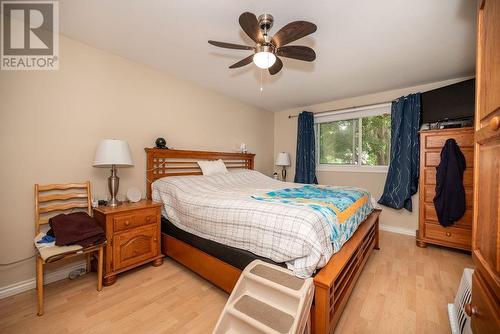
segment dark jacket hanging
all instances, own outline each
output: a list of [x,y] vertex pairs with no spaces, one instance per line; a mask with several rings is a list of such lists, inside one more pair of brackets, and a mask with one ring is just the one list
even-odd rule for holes
[[298,183],[313,184],[318,184],[315,172],[316,167],[315,164],[315,142],[314,119],[313,113],[304,111],[305,112],[300,113],[298,119],[297,143],[296,156],[296,169],[294,182]]
[[463,175],[466,168],[466,163],[465,158],[454,138],[450,138],[445,143],[440,155],[441,160],[436,170],[436,194],[434,198],[434,203],[439,222],[443,226],[450,226],[460,219],[464,214],[466,209],[465,196],[465,192],[463,184]]

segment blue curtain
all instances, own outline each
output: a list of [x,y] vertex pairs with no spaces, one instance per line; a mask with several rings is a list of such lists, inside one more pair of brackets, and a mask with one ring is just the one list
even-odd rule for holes
[[415,194],[418,188],[419,168],[419,135],[421,107],[421,93],[416,93],[398,99],[392,102],[391,115],[391,151],[390,164],[383,194],[378,203],[392,208],[399,209],[404,208],[411,212],[412,208],[411,196]]
[[304,111],[305,112],[300,113],[298,119],[297,145],[296,156],[296,169],[294,182],[298,183],[313,184],[311,183],[318,184],[315,172],[316,167],[315,164],[316,159],[315,152],[315,142],[314,119],[313,113]]

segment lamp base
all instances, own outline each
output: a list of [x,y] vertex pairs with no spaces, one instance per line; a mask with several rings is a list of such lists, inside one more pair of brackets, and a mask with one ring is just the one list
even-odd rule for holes
[[119,185],[119,178],[117,175],[116,165],[112,165],[111,174],[108,178],[108,187],[111,197],[112,198],[108,201],[107,206],[111,207],[115,207],[120,205],[122,204],[116,197],[118,193]]
[[122,205],[122,202],[116,199],[116,198],[112,198],[107,202],[106,206],[111,207],[116,207]]
[[287,177],[286,168],[284,165],[282,168],[282,180],[285,181],[286,181],[286,175]]

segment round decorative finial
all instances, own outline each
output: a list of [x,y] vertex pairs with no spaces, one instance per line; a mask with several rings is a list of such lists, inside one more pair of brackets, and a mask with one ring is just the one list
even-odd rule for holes
[[163,138],[159,137],[160,138],[157,138],[155,142],[156,148],[165,149],[167,149],[166,142],[167,141]]

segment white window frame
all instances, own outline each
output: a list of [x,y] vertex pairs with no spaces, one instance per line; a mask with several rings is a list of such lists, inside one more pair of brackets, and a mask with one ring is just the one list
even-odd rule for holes
[[[318,114],[314,116],[316,144],[316,171],[323,171],[348,172],[362,172],[387,173],[388,169],[388,166],[376,166],[362,165],[361,162],[362,138],[361,123],[361,118],[366,117],[382,115],[391,113],[391,103],[382,103],[384,104],[379,104],[355,108],[351,108],[327,113]],[[358,127],[358,164],[354,165],[328,164],[320,164],[319,161],[320,149],[319,144],[319,124],[343,120],[350,120],[352,119],[358,119],[359,124]]]

